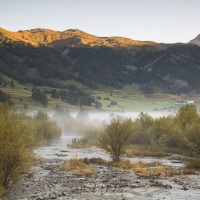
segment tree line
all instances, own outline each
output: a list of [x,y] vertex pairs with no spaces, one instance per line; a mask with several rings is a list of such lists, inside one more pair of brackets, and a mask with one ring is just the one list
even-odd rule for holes
[[[70,104],[78,106],[92,106],[92,103],[95,103],[95,105],[99,105],[99,101],[98,104],[95,100],[95,98],[81,90],[76,87],[75,85],[70,84],[67,86],[70,90],[71,91],[53,89],[49,90],[43,90],[43,91],[39,89],[34,87],[32,90],[32,98],[33,100],[38,102],[42,105],[46,107],[48,106],[48,99],[47,94],[50,94],[51,98],[58,99],[59,99]],[[99,108],[99,107],[100,106],[96,107]]]
[[149,115],[144,113],[140,113],[139,117],[134,121],[130,119],[126,119],[119,117],[113,118],[110,123],[106,125],[104,130],[99,139],[99,145],[104,149],[110,153],[111,157],[115,160],[119,160],[123,154],[128,145],[132,144],[143,145],[141,146],[150,145],[158,148],[165,147],[178,149],[185,153],[195,156],[200,155],[200,117],[197,110],[196,106],[193,104],[187,104],[179,109],[175,116],[165,116],[158,118],[154,119]]
[[81,106],[83,105],[88,106],[92,106],[92,102],[93,103],[95,102],[94,97],[91,96],[91,95],[84,92],[77,88],[72,85],[71,86],[71,91],[60,90],[54,89],[50,90],[51,98],[60,99],[70,104],[75,105]]
[[[137,83],[141,85],[141,89],[146,93],[159,92],[177,93],[188,92],[193,89],[200,90],[199,86],[200,82],[199,78],[200,72],[199,68],[200,64],[200,47],[188,44],[183,45],[179,44],[171,45],[160,50],[156,47],[139,48],[135,50],[131,50],[124,48],[94,47],[69,47],[67,56],[61,52],[51,47],[44,46],[34,47],[29,44],[19,43],[8,41],[0,43],[0,72],[22,83],[33,83],[37,86],[48,86],[58,88],[65,87],[65,85],[56,80],[69,80],[74,79],[81,82],[93,89],[97,89],[99,84],[101,84],[119,89],[123,88],[124,85],[128,84]],[[165,79],[168,75],[171,79]],[[181,85],[180,81],[186,83]]]
[[8,105],[12,105],[12,101],[10,95],[5,92],[4,93],[1,89],[0,91],[0,102],[10,104]]

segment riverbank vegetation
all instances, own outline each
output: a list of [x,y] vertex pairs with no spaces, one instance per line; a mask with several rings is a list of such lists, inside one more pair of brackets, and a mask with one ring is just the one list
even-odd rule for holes
[[105,125],[105,129],[103,133],[101,135],[99,139],[99,143],[100,147],[108,152],[111,156],[113,160],[118,160],[123,154],[125,150],[127,144],[128,144],[132,134],[133,130],[132,121],[129,119],[124,119],[120,117],[115,117],[117,118],[113,118],[110,124]]
[[55,123],[51,121],[45,114],[39,113],[33,118],[29,117],[24,114],[20,114],[10,107],[4,104],[0,104],[0,159],[1,157],[0,164],[0,191],[3,193],[4,190],[9,187],[10,183],[16,181],[20,174],[24,171],[29,168],[29,163],[33,161],[33,149],[38,146],[40,142],[50,138],[54,135],[60,134],[60,130]]
[[97,173],[97,170],[92,166],[87,163],[87,165],[83,160],[75,159],[71,159],[67,162],[66,162],[62,165],[61,166],[61,170],[68,171],[69,171],[73,173],[78,176],[84,174],[85,176],[89,176],[93,175]]
[[75,175],[80,176],[90,176],[94,175],[98,176],[98,167],[96,166],[102,166],[114,168],[118,168],[122,170],[132,170],[137,176],[142,177],[171,177],[183,175],[187,175],[196,174],[196,170],[192,167],[190,166],[175,168],[177,167],[168,166],[164,164],[161,162],[145,162],[141,161],[133,162],[129,160],[124,159],[118,160],[110,160],[112,161],[105,160],[101,158],[86,158],[82,159],[71,159],[67,161],[61,165],[61,170],[71,172]]
[[179,111],[174,115],[169,116],[165,116],[158,118],[154,118],[147,114],[141,112],[137,119],[134,122],[130,119],[118,117],[113,118],[111,121],[104,125],[101,126],[105,127],[99,131],[90,129],[90,136],[86,136],[84,140],[84,146],[87,146],[86,143],[92,144],[90,138],[94,141],[93,145],[96,145],[107,151],[113,159],[118,159],[125,155],[125,156],[129,157],[138,156],[147,156],[160,157],[167,156],[170,154],[180,154],[199,158],[200,152],[200,117],[197,110],[196,106],[193,104],[187,104],[179,109]]

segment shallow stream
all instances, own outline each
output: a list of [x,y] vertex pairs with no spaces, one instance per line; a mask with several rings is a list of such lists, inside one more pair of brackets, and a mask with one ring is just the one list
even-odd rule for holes
[[[73,138],[81,138],[81,136],[74,133],[62,133],[61,137],[56,139],[53,139],[47,142],[44,146],[39,148],[35,150],[35,153],[39,156],[50,159],[58,158],[60,159],[67,160],[76,157],[80,159],[86,158],[90,158],[99,157],[108,160],[110,159],[109,155],[104,151],[101,149],[96,147],[86,148],[72,148],[67,146],[72,142]],[[131,158],[127,158],[133,161],[156,162],[161,162],[164,164],[171,166],[178,167],[182,167],[184,163],[175,160],[171,160],[163,158],[143,157],[133,157]]]

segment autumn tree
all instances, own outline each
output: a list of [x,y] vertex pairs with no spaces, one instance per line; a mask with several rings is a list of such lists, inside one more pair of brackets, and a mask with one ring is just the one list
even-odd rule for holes
[[53,135],[60,135],[60,130],[54,121],[50,120],[47,115],[40,112],[35,119],[28,117],[23,114],[19,114],[15,112],[6,104],[0,104],[0,195],[2,188],[7,188],[11,182],[14,182],[19,175],[30,165],[28,165],[32,160],[33,154],[33,150],[39,143],[39,141],[53,137]]
[[178,112],[177,115],[177,121],[180,125],[182,129],[185,129],[187,125],[188,126],[195,122],[199,117],[196,106],[195,104],[186,104],[186,105],[181,107]]
[[26,167],[31,158],[32,151],[35,144],[35,131],[33,127],[30,122],[30,119],[22,115],[18,115],[12,112],[6,104],[0,104],[0,142],[0,187],[2,186],[7,187],[12,179],[12,182]]
[[117,116],[117,117],[112,119],[110,123],[105,126],[105,130],[104,131],[101,135],[99,141],[100,147],[105,150],[111,155],[112,159],[118,161],[123,154],[127,144],[128,144],[132,135],[133,131],[133,124],[131,120],[129,119],[125,119],[121,117]]
[[181,139],[181,146],[184,150],[186,148],[195,154],[199,154],[200,152],[200,118],[198,114],[197,108],[195,104],[186,104],[186,105],[180,108],[176,116],[177,124],[179,127]]

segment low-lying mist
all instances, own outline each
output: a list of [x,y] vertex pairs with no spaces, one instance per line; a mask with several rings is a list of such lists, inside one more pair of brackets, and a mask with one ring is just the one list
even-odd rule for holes
[[[58,126],[62,129],[63,134],[72,133],[76,134],[80,134],[82,135],[90,129],[92,129],[96,131],[99,130],[103,130],[105,124],[110,122],[110,120],[117,116],[119,116],[132,119],[133,121],[137,119],[140,113],[141,112],[113,112],[115,113],[107,112],[89,112],[81,110],[80,111],[74,112],[57,112],[49,114],[50,117],[57,122]],[[169,115],[171,113],[167,112],[148,112],[148,113],[151,117],[156,118]]]

